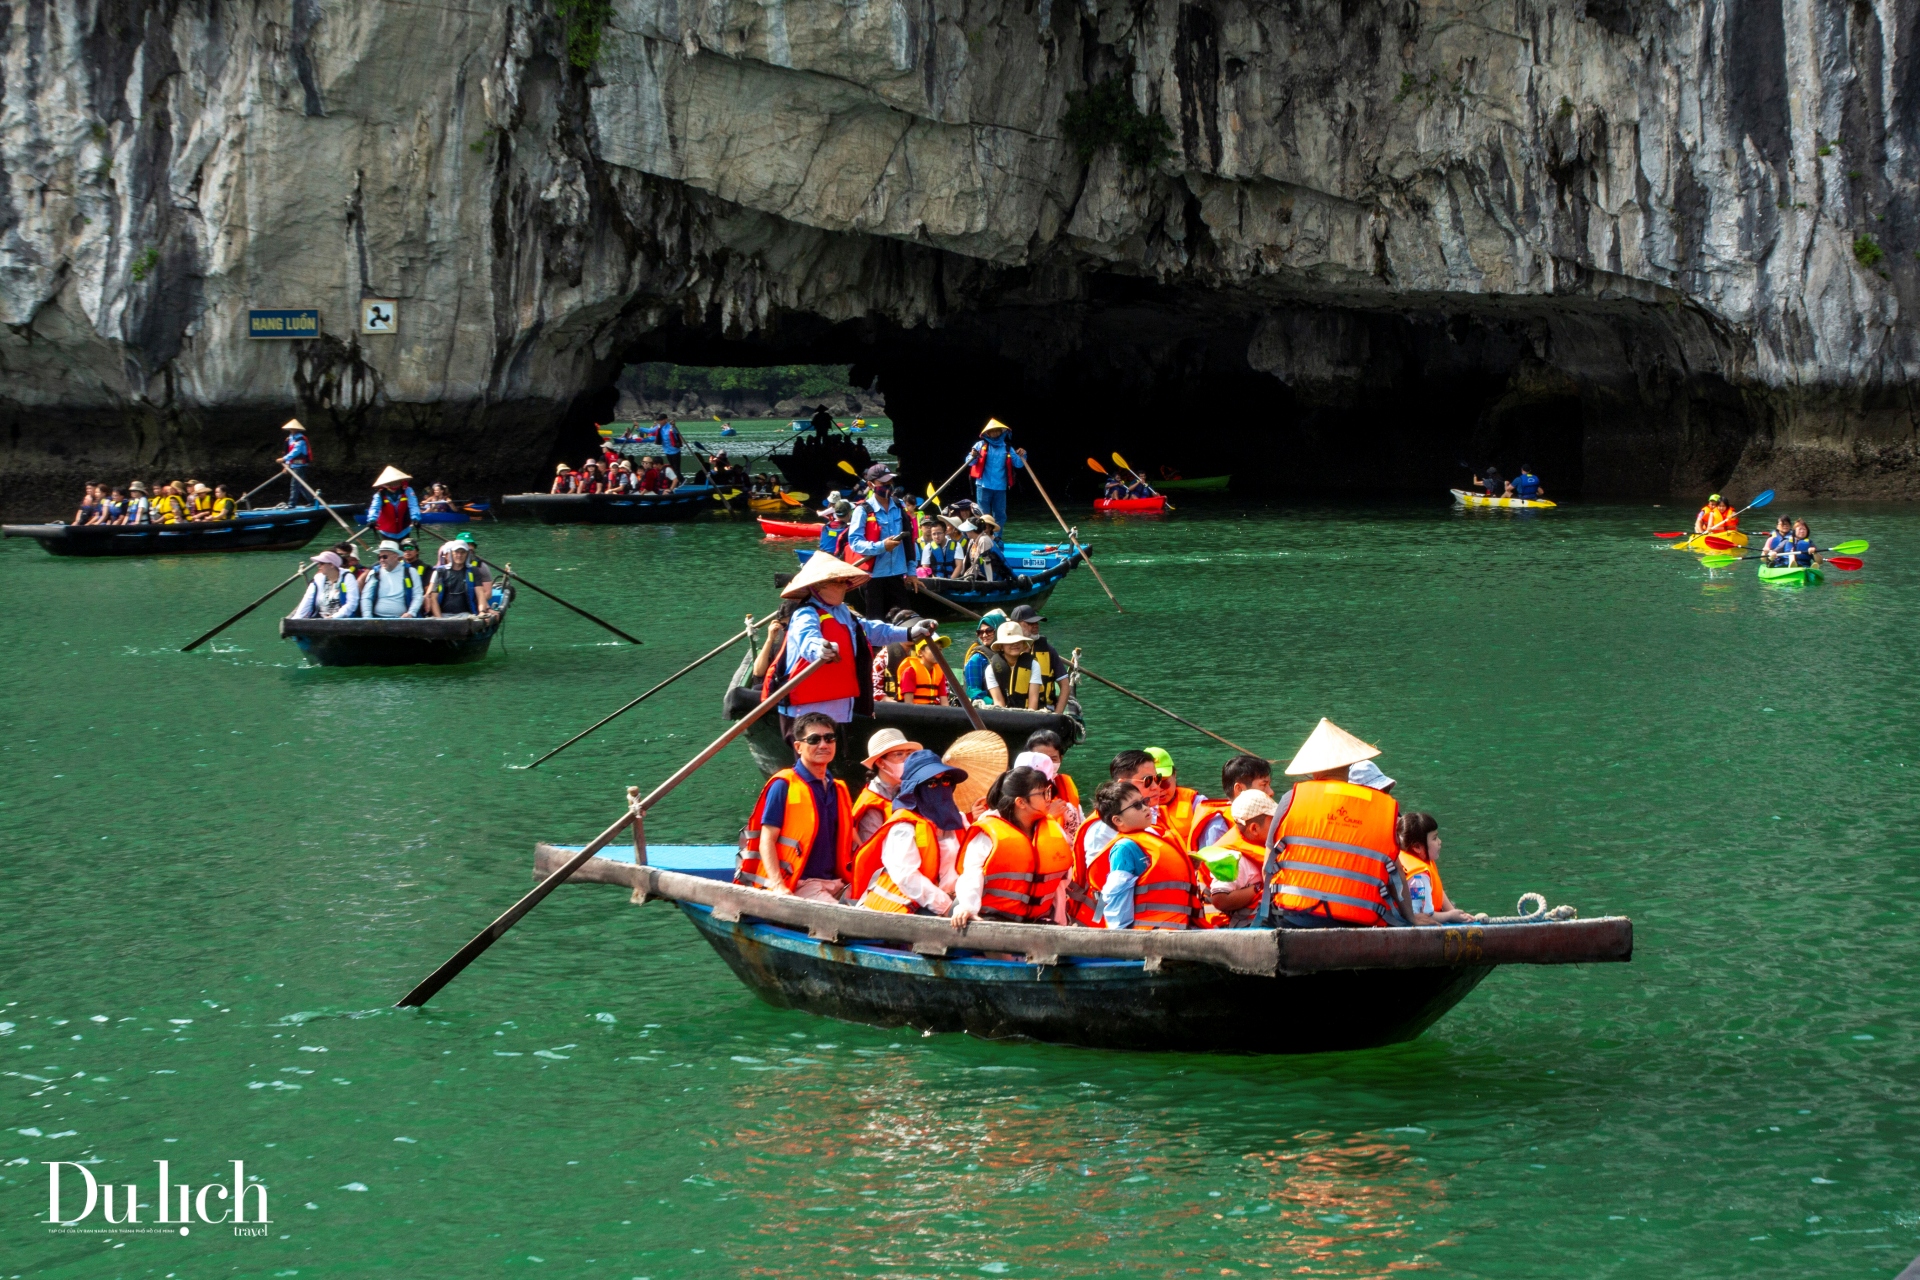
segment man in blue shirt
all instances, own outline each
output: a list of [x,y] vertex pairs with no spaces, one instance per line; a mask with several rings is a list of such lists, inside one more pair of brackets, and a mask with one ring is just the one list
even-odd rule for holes
[[1006,522],[1006,499],[1013,480],[1012,471],[1016,468],[1025,469],[1025,451],[1012,448],[1009,442],[1009,429],[996,419],[991,419],[968,454],[969,471],[975,482],[975,500],[981,509],[993,516],[996,523],[996,542],[1000,541]]
[[917,564],[916,523],[912,514],[893,492],[894,475],[884,464],[873,464],[863,475],[869,494],[852,509],[848,546],[855,555],[871,561],[862,609],[869,618],[884,618],[896,607],[918,612],[916,596],[908,582]]
[[681,454],[683,438],[664,412],[656,413],[652,433],[654,440],[661,448],[665,457],[665,463],[683,483],[692,480],[681,467]]
[[[811,795],[816,824],[810,847],[805,852],[799,879],[791,890],[794,896],[825,902],[838,902],[846,888],[839,863],[843,842],[840,821],[846,801],[845,786],[832,775],[830,767],[837,750],[837,727],[827,715],[816,712],[801,716],[794,724],[796,759],[791,773],[805,783]],[[785,823],[791,782],[778,774],[766,785],[760,810],[760,828],[757,833],[763,866],[777,864],[777,843]],[[786,891],[784,883],[775,883],[774,892]]]
[[793,722],[812,711],[827,715],[835,724],[846,725],[858,714],[872,715],[872,646],[900,643],[933,635],[933,621],[920,618],[907,627],[856,615],[844,603],[847,592],[863,582],[865,571],[818,551],[783,590],[782,597],[799,603],[792,613],[783,649],[779,684],[808,665],[815,674],[790,696],[790,704],[779,709],[789,733]]
[[314,501],[304,486],[312,460],[310,447],[302,424],[296,419],[291,419],[283,425],[282,431],[287,432],[286,451],[279,463],[296,477],[290,480],[289,506],[309,506]]
[[1545,498],[1544,489],[1538,476],[1534,474],[1526,463],[1522,463],[1519,474],[1512,481],[1515,496],[1524,499]]

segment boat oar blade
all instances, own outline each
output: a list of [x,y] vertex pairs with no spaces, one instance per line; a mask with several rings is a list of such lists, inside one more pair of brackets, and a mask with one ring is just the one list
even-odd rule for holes
[[1689,536],[1685,531],[1674,531],[1672,532],[1657,532],[1651,535],[1659,539],[1670,539],[1683,538]]
[[1706,546],[1711,549],[1719,551],[1732,551],[1738,549],[1738,545],[1730,540],[1708,534],[1704,539]]
[[1776,492],[1770,489],[1761,492],[1747,505],[1749,510],[1763,507],[1770,504],[1774,499]]
[[1825,558],[1825,564],[1842,571],[1856,571],[1863,567],[1864,561],[1856,557],[1850,556],[1830,556]]
[[1132,471],[1133,470],[1124,458],[1118,451],[1114,451],[1110,455],[1115,465],[1124,470]]
[[1700,563],[1705,567],[1711,569],[1726,567],[1740,562],[1744,557],[1728,555],[1704,556]]
[[779,496],[790,504],[798,505],[805,504],[810,498],[809,494],[796,491],[780,491]]
[[1862,539],[1843,542],[1829,549],[1830,553],[1845,555],[1857,555],[1865,552],[1870,549],[1869,541]]
[[1097,473],[1104,475],[1107,474],[1106,468],[1090,456],[1087,460],[1087,465]]
[[858,478],[860,473],[851,463],[844,459],[839,459],[837,463],[838,468],[850,475]]

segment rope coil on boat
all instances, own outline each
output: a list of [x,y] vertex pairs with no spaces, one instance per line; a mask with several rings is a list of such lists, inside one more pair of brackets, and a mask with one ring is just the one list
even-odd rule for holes
[[[1577,918],[1577,909],[1570,905],[1561,905],[1548,909],[1546,896],[1530,891],[1521,895],[1516,904],[1516,914],[1509,916],[1482,917],[1485,923],[1501,924],[1572,920]],[[1527,908],[1530,898],[1536,905],[1531,909]]]

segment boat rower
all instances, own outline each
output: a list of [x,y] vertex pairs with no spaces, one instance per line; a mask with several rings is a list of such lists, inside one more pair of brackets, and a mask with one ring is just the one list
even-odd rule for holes
[[410,481],[413,477],[388,464],[376,479],[373,494],[363,521],[374,526],[387,539],[403,538],[419,520],[421,508]]
[[1014,468],[1025,469],[1025,450],[1011,447],[1009,427],[995,419],[990,419],[967,454],[967,468],[975,483],[975,501],[983,511],[994,518],[994,531],[996,543],[1006,522],[1007,494],[1012,485]]
[[872,670],[873,646],[900,643],[932,635],[934,622],[916,618],[911,625],[897,625],[856,615],[845,603],[847,592],[868,580],[866,571],[817,550],[781,593],[783,598],[798,602],[788,628],[781,660],[769,666],[768,690],[805,671],[807,676],[780,711],[783,730],[790,737],[795,720],[813,711],[827,715],[835,724],[845,726],[857,715],[871,717],[873,704],[872,685],[866,674]]
[[1763,545],[1761,553],[1762,562],[1771,565],[1778,563],[1778,558],[1791,544],[1793,537],[1793,522],[1787,515],[1781,515],[1776,522],[1774,529]]
[[345,563],[339,554],[329,549],[313,557],[315,575],[290,617],[331,619],[338,617],[351,617],[357,609],[359,601],[359,585],[353,575],[344,572]]
[[1103,492],[1103,498],[1107,500],[1116,500],[1123,499],[1129,496],[1129,488],[1126,481],[1116,473],[1108,473]]
[[1721,494],[1712,494],[1707,503],[1696,516],[1694,530],[1696,534],[1737,532],[1738,528],[1738,515],[1723,499]]
[[1546,494],[1539,477],[1532,472],[1529,465],[1523,462],[1518,475],[1510,482],[1515,496],[1525,500],[1531,500],[1545,498]]
[[1793,523],[1791,537],[1780,551],[1775,562],[1784,567],[1810,567],[1821,563],[1820,550],[1813,544],[1810,527],[1805,520],[1797,519]]
[[1264,924],[1276,910],[1282,927],[1308,928],[1406,925],[1405,888],[1396,836],[1398,805],[1386,792],[1348,782],[1352,766],[1379,755],[1378,750],[1323,718],[1284,771],[1291,776],[1304,776],[1277,805],[1264,870],[1267,886],[1255,920]]
[[314,501],[304,484],[312,463],[312,452],[302,424],[296,419],[290,419],[280,428],[286,433],[285,450],[278,464],[292,473],[288,506],[306,506]]

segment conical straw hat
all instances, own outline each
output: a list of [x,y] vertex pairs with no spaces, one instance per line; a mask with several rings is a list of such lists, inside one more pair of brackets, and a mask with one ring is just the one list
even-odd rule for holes
[[1005,740],[991,730],[971,730],[958,737],[943,755],[943,760],[967,771],[968,778],[955,786],[955,803],[963,814],[968,814],[987,794],[993,782],[1008,769],[1009,755]]
[[392,483],[409,480],[413,477],[388,464],[374,482],[375,487],[380,487]]
[[290,431],[303,432],[304,428],[298,419],[290,419],[280,428],[284,431]]
[[850,587],[856,587],[868,581],[871,574],[825,552],[817,551],[781,592],[782,597],[788,599],[802,599],[817,585],[830,582],[844,582]]
[[1379,749],[1363,742],[1323,717],[1283,772],[1292,776],[1305,775],[1338,768],[1342,769],[1380,754]]

